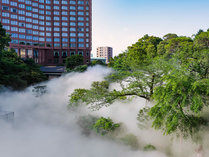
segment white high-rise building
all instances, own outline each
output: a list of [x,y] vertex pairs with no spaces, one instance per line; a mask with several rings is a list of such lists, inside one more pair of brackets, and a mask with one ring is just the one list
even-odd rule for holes
[[113,57],[113,48],[111,47],[98,47],[97,50],[97,57],[104,58],[106,59],[106,63],[109,63],[111,58]]

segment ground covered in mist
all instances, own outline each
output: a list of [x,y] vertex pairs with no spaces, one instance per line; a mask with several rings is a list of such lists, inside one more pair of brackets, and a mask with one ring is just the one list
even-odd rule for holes
[[[47,86],[47,93],[40,97],[36,97],[32,91],[33,87],[28,88],[22,92],[12,92],[8,91],[0,94],[0,109],[6,111],[11,111],[15,112],[15,119],[13,124],[0,121],[0,152],[2,157],[86,157],[165,157],[169,155],[178,156],[193,157],[195,145],[191,145],[188,141],[178,143],[178,145],[171,142],[171,138],[163,136],[161,132],[150,129],[141,129],[138,127],[136,118],[139,110],[142,107],[147,103],[141,99],[135,99],[131,102],[122,103],[117,101],[112,107],[104,108],[99,111],[91,113],[91,111],[84,108],[74,112],[67,109],[69,98],[68,96],[77,88],[89,88],[93,81],[100,81],[112,71],[109,69],[96,66],[83,73],[72,73],[42,84]],[[134,151],[128,147],[113,140],[98,136],[93,135],[88,137],[83,135],[81,129],[77,124],[77,118],[85,114],[91,114],[100,116],[111,117],[116,122],[123,123],[126,132],[131,133],[136,135],[139,141],[139,145],[152,144],[156,146],[158,151],[145,152],[145,151],[139,149]],[[186,152],[187,155],[182,155],[182,152]]]

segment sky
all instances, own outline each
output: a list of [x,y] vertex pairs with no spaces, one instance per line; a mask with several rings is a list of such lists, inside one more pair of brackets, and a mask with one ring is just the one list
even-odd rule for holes
[[127,47],[131,45],[146,34],[162,37],[168,33],[175,33],[178,35],[187,36],[191,36],[196,33],[197,33],[199,29],[207,30],[209,27],[209,0],[93,0],[93,9],[92,13],[93,21],[93,28],[92,26],[93,34],[93,43],[92,52],[96,57],[96,48],[100,46],[109,46],[113,47],[114,56],[125,51]]

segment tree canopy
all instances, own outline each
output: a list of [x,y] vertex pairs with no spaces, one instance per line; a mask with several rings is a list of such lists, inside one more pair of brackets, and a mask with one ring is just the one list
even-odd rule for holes
[[7,87],[11,87],[13,89],[17,90],[22,89],[28,86],[33,84],[38,83],[47,79],[45,75],[41,72],[39,66],[35,64],[33,60],[31,59],[22,60],[16,53],[13,49],[10,49],[6,46],[9,46],[9,41],[11,41],[11,40],[8,34],[7,35],[5,29],[3,29],[1,23],[0,25],[0,74],[0,85],[3,85]]
[[[115,57],[109,64],[114,70],[112,74],[106,78],[106,81],[93,83],[91,89],[77,89],[72,93],[69,106],[75,106],[84,103],[91,106],[94,109],[98,109],[104,106],[109,106],[116,100],[120,99],[124,100],[130,97],[141,97],[149,101],[152,101],[156,104],[148,110],[148,114],[153,121],[153,127],[157,129],[163,129],[165,134],[178,133],[185,135],[192,135],[201,128],[201,126],[206,125],[208,120],[202,116],[203,109],[208,106],[209,96],[209,31],[201,31],[193,38],[182,36],[178,36],[175,34],[168,34],[162,38],[146,35],[141,38],[124,52]],[[121,89],[119,90],[109,88],[111,83],[118,83]]]

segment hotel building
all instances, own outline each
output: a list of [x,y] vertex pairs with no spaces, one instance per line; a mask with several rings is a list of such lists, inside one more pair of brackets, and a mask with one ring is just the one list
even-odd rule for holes
[[111,47],[98,47],[97,50],[97,57],[104,58],[106,59],[106,63],[109,63],[111,58],[113,57],[113,48]]
[[11,34],[11,39],[10,48],[13,48],[21,58],[33,58],[35,62],[43,65],[53,65],[64,64],[66,56],[71,56],[77,54],[83,55],[85,64],[89,64],[90,60],[92,45],[92,0],[0,0],[0,21],[9,34]]

